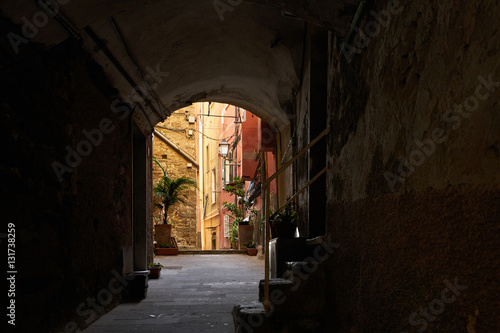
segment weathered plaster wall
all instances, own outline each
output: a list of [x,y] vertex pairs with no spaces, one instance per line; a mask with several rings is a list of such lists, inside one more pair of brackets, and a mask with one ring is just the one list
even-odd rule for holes
[[[305,147],[310,141],[309,133],[310,119],[309,112],[310,114],[310,51],[305,51],[305,55],[303,74],[301,84],[301,89],[297,95],[295,124],[293,142],[293,154],[286,159],[287,160],[293,157]],[[309,231],[309,221],[308,217],[309,201],[309,189],[305,189],[297,198],[297,204],[295,208],[299,214],[298,227],[300,235],[307,236]],[[309,166],[308,164],[309,152],[307,152],[294,163],[294,180],[295,184],[294,193],[299,190],[309,182]],[[307,43],[306,50],[308,50],[310,46]]]
[[[211,101],[238,105],[249,110],[258,110],[260,117],[274,127],[282,128],[288,125],[288,119],[280,106],[291,100],[291,95],[298,82],[295,70],[296,60],[300,57],[303,21],[283,17],[280,9],[241,1],[228,5],[229,11],[217,12],[214,1],[192,0],[188,3],[168,0],[149,2],[126,0],[115,3],[88,0],[84,2],[67,1],[61,8],[79,32],[90,26],[101,39],[105,40],[108,48],[139,85],[141,80],[108,19],[112,16],[120,28],[132,52],[145,73],[150,75],[149,83],[161,98],[167,110],[173,111],[197,101]],[[131,87],[97,46],[86,34],[81,32],[85,47],[106,70],[111,81],[131,103],[136,102],[131,94]],[[21,24],[23,15],[31,19],[39,8],[30,0],[5,0],[0,3],[0,9],[16,23]],[[35,35],[36,40],[51,45],[57,44],[68,37],[66,31],[60,27],[56,20],[50,20],[48,24]],[[355,8],[338,0],[328,8],[329,17],[334,17],[336,12],[349,13]],[[309,13],[300,13],[307,17],[316,16],[321,4]],[[146,107],[153,123],[161,119]],[[339,26],[343,19],[338,18],[331,24]],[[150,130],[149,125],[142,124],[144,129]],[[329,20],[316,18],[315,22]],[[152,78],[148,68],[155,73]]]
[[[195,109],[193,105],[179,110],[174,113],[162,123],[157,124],[156,129],[164,135],[185,152],[196,159],[196,141],[198,133],[194,131],[195,127],[194,123],[190,124],[188,120],[190,116],[196,119]],[[186,247],[196,247],[196,212],[197,198],[195,189],[189,189],[187,201],[186,205],[178,204],[170,208],[168,214],[170,222],[173,226],[172,231],[172,236],[176,238],[179,246]],[[171,178],[175,179],[184,176],[197,180],[197,169],[195,165],[188,167],[188,163],[192,163],[169,146],[157,136],[155,136],[153,147],[153,154],[163,167],[167,166],[167,175]],[[153,166],[153,185],[157,182],[163,174],[156,162]],[[155,216],[159,216],[159,209],[155,208]],[[189,135],[189,130],[192,130],[192,135]]]
[[[115,271],[121,276],[123,266],[122,249],[133,246],[130,234],[131,219],[130,146],[128,121],[123,121],[110,111],[110,99],[114,91],[108,86],[100,69],[81,49],[79,45],[66,42],[45,52],[34,43],[25,46],[25,51],[14,55],[5,44],[0,56],[1,128],[3,154],[0,161],[1,212],[3,224],[14,223],[16,227],[16,268],[18,272],[16,282],[17,328],[24,332],[64,331],[64,325],[73,321],[81,328],[97,318],[97,313],[87,302],[88,297],[96,298],[100,290],[107,289]],[[60,182],[52,166],[54,160],[66,164],[67,146],[89,155],[74,165],[71,173],[63,173]],[[106,129],[111,129],[89,153],[81,142],[88,140],[81,131],[97,129],[104,118],[110,119]],[[103,301],[106,306],[96,305],[99,312],[106,311],[120,300],[120,293],[111,293],[113,297]],[[8,22],[2,21],[2,29],[15,30]]]
[[[339,41],[332,36],[329,81],[329,109],[332,128],[329,145],[328,200],[328,233],[341,246],[329,261],[330,308],[338,323],[331,330],[343,332],[362,331],[492,332],[500,329],[499,297],[500,251],[498,246],[500,213],[500,65],[498,20],[500,8],[495,1],[439,2],[414,1],[405,5],[399,3],[385,28],[379,20],[379,33],[370,38],[370,42],[348,61],[338,48]],[[452,303],[438,303],[448,280],[453,284],[455,280],[468,288],[457,292]],[[360,25],[375,27],[375,18],[369,13]],[[377,0],[375,12],[387,9],[387,5]],[[431,306],[428,317],[420,311]],[[484,80],[495,82],[484,86]],[[453,293],[449,291],[445,295],[452,298]]]
[[[307,26],[304,58],[304,67],[301,82],[301,88],[296,97],[296,108],[297,112],[294,121],[295,134],[294,141],[294,156],[302,150],[328,126],[326,119],[327,112],[326,103],[326,93],[327,87],[326,80],[328,44],[327,39],[328,33],[312,26]],[[312,237],[324,235],[325,218],[324,214],[326,201],[325,190],[325,176],[323,175],[310,185],[298,196],[296,208],[299,214],[299,231],[301,236]],[[326,139],[324,138],[313,146],[295,162],[295,175],[296,187],[293,191],[298,192],[325,167],[326,155]]]

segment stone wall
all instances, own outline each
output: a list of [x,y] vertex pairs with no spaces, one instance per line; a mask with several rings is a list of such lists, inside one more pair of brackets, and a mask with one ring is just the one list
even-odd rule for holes
[[[196,125],[188,122],[190,116],[196,118],[195,110],[194,106],[189,106],[175,112],[163,122],[158,124],[156,129],[169,139],[178,147],[191,156],[196,159],[195,143],[198,136],[194,130]],[[177,204],[169,209],[168,215],[169,221],[173,224],[172,233],[178,243],[179,247],[196,247],[196,212],[197,198],[195,189],[190,189],[186,201],[188,205]],[[184,176],[197,179],[197,167],[189,161],[157,136],[155,136],[153,147],[154,155],[163,167],[167,166],[167,175],[171,178],[178,178]],[[154,164],[153,169],[153,184],[157,182],[163,174],[158,165]],[[159,215],[159,210],[155,208],[154,215],[155,224]],[[192,130],[192,135],[189,135],[189,130]],[[187,163],[191,164],[190,168]]]
[[500,78],[498,18],[500,10],[495,1],[426,2],[414,1],[405,5],[397,1],[391,9],[385,2],[377,1],[373,9],[375,14],[387,9],[390,15],[374,17],[368,10],[360,29],[373,29],[368,46],[360,44],[356,54],[341,53],[338,39],[332,36],[329,76],[329,109],[332,132],[329,143],[328,200],[328,233],[340,247],[329,260],[329,307],[335,319],[331,332],[375,331],[394,332],[491,332],[500,330],[500,303],[499,299],[500,251],[498,244],[500,213]]
[[[18,54],[11,53],[9,44],[2,45],[0,72],[1,79],[0,122],[3,152],[0,162],[0,186],[2,194],[0,210],[4,227],[9,223],[14,223],[16,228],[16,268],[18,272],[16,281],[17,329],[24,332],[63,332],[67,326],[83,328],[121,300],[119,292],[104,296],[100,291],[107,289],[114,274],[121,275],[123,268],[123,249],[132,248],[131,227],[131,156],[129,119],[124,121],[110,111],[110,103],[116,91],[107,83],[101,70],[81,49],[79,43],[68,41],[46,51],[32,41]],[[19,29],[2,20],[2,34]],[[84,133],[84,129],[93,134],[95,144],[89,145],[90,140]],[[102,303],[97,302],[94,309],[87,301],[100,297]],[[68,157],[68,151],[72,149],[77,152]],[[101,140],[96,129],[104,132]]]

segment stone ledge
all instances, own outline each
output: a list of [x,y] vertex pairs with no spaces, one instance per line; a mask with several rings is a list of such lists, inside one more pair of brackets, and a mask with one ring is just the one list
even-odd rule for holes
[[183,254],[185,255],[206,254],[208,255],[213,254],[245,254],[246,256],[246,251],[245,249],[241,250],[233,250],[229,249],[225,250],[183,250],[179,249],[178,253],[179,255]]

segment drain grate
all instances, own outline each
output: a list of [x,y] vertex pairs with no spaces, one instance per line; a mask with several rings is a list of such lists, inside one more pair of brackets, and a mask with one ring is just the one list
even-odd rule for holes
[[178,270],[182,269],[184,267],[182,266],[164,266],[163,269]]

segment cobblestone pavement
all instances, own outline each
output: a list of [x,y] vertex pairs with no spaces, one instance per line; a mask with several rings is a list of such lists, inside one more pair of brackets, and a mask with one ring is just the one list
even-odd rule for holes
[[155,258],[155,262],[160,262],[164,267],[158,280],[149,280],[149,286],[146,299],[136,303],[123,303],[102,317],[85,330],[86,333],[123,332],[156,332],[189,333],[201,332],[224,333],[234,332],[234,328],[231,313],[233,306],[241,302],[254,301],[258,299],[258,281],[264,278],[264,261],[250,256],[238,254],[228,255],[180,255],[171,257],[161,256]]

